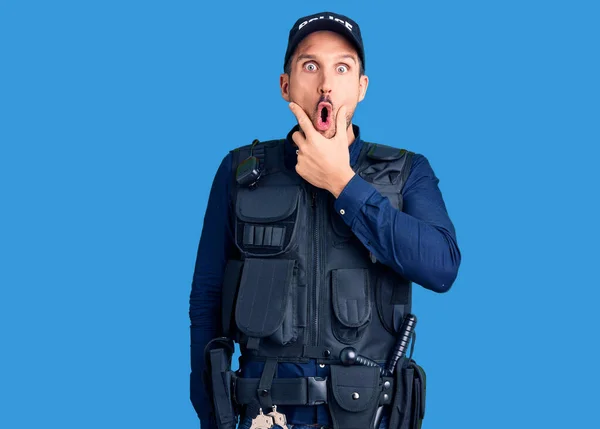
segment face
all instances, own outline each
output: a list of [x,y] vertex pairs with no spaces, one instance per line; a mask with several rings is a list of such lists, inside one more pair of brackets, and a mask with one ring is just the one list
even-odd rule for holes
[[336,133],[336,118],[338,109],[344,104],[347,108],[347,132],[352,133],[351,123],[357,104],[364,98],[368,84],[367,75],[360,76],[360,66],[357,53],[352,44],[339,34],[327,31],[318,31],[310,34],[299,44],[291,60],[290,74],[282,74],[280,80],[281,91],[284,99],[289,102],[293,101],[300,106],[311,119],[316,130],[326,137],[331,139]]

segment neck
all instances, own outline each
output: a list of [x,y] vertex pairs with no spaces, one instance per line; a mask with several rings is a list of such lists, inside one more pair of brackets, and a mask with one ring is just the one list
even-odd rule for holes
[[354,141],[356,137],[354,133],[353,127],[352,123],[350,123],[346,130],[348,142],[348,146],[350,146]]

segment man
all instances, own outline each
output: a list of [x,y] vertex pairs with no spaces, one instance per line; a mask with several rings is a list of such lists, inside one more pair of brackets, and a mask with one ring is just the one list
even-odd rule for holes
[[[286,423],[296,429],[315,426],[345,429],[375,427],[403,428],[420,426],[424,396],[424,372],[412,359],[403,357],[392,372],[384,374],[380,370],[392,356],[392,350],[411,313],[411,283],[439,293],[448,291],[456,278],[461,256],[434,172],[424,156],[394,147],[365,142],[352,119],[356,106],[366,95],[369,80],[365,73],[365,54],[358,23],[340,14],[326,12],[300,18],[291,29],[280,82],[281,93],[298,122],[283,141],[255,142],[227,153],[219,168],[212,185],[199,246],[190,299],[191,339],[191,400],[204,428],[233,427],[239,410],[242,428],[255,428]],[[227,368],[232,346],[224,338],[204,349],[211,339],[226,336],[241,344],[240,370],[234,374]],[[357,354],[375,363],[373,367],[356,358]]]

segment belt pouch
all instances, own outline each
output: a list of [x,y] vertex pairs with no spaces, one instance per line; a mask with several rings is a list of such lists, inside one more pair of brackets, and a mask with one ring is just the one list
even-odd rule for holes
[[411,413],[411,429],[419,429],[421,428],[425,413],[426,382],[426,374],[422,367],[418,365],[413,361],[411,359],[410,365],[414,372],[412,395],[413,399],[413,405]]
[[379,404],[380,383],[380,371],[378,367],[331,365],[330,397],[328,401],[334,429],[366,429],[372,427],[376,412]]
[[230,369],[228,357],[223,349],[210,350],[210,365],[214,410],[215,408],[216,420],[218,429],[235,429],[237,421],[237,417],[234,411],[231,393],[231,384],[232,372]]
[[399,366],[395,374],[395,382],[396,387],[394,395],[394,400],[390,417],[389,429],[420,429],[424,418],[425,406],[425,395],[426,383],[424,370],[411,359],[407,365]]
[[391,412],[389,424],[389,429],[410,429],[410,422],[412,399],[412,393],[414,374],[414,369],[412,368],[398,365],[395,374],[395,386],[394,399]]

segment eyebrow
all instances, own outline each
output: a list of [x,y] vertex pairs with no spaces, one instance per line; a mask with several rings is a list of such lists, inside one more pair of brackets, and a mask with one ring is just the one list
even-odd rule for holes
[[307,59],[314,60],[317,58],[313,55],[305,54],[299,54],[296,58],[296,62],[298,62],[304,59]]
[[342,54],[344,55],[340,55],[336,58],[340,59],[344,58],[345,59],[350,59],[354,61],[356,64],[357,60],[355,55],[347,54]]
[[[308,54],[299,54],[296,59],[296,62],[306,59],[312,60],[316,60],[316,56]],[[350,59],[357,63],[357,60],[355,55],[347,54],[341,54],[336,57],[336,59]]]

